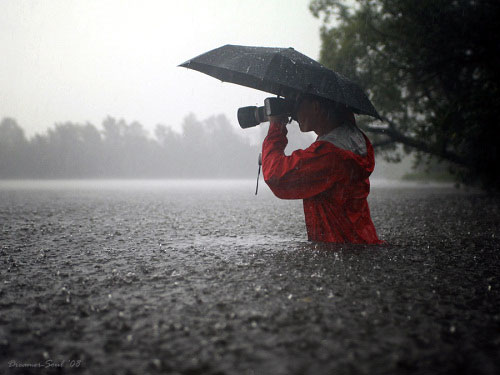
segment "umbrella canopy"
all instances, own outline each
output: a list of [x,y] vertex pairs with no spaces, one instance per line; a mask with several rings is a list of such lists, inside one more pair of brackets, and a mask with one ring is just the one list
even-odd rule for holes
[[349,106],[355,113],[369,115],[381,119],[370,101],[358,85],[347,78],[325,67],[316,61],[290,48],[248,47],[250,46],[225,45],[188,60],[179,66],[199,71],[219,79],[224,82],[229,82],[271,93],[287,98],[294,98],[300,94],[311,94],[332,100]]

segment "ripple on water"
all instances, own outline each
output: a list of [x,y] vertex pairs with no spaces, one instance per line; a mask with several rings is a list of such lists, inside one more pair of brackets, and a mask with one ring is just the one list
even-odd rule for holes
[[500,206],[497,199],[475,192],[466,193],[448,188],[373,186],[369,201],[373,219],[379,235],[389,243],[383,246],[307,243],[301,201],[278,201],[264,187],[257,197],[253,196],[254,181],[203,185],[199,182],[134,183],[130,186],[122,182],[92,184],[48,182],[38,186],[0,185],[0,281],[0,350],[7,359],[23,351],[26,360],[44,360],[43,353],[51,357],[70,355],[84,360],[88,369],[118,374],[127,368],[138,372],[225,373],[265,372],[272,366],[277,373],[298,373],[309,368],[311,373],[366,372],[375,367],[382,373],[398,373],[402,366],[420,373],[465,371],[469,362],[486,369],[498,369],[498,359],[490,355],[499,350],[497,313],[500,308],[498,283]]

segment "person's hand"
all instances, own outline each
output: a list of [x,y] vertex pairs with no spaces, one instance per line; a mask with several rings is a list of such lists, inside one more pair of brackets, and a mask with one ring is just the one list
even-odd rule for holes
[[288,124],[288,116],[282,115],[280,116],[269,116],[269,121],[272,122],[276,123],[280,125],[282,129],[286,129],[286,125]]

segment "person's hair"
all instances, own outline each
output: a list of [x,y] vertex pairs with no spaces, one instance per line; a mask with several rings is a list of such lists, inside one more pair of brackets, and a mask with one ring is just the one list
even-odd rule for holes
[[316,97],[312,100],[315,100],[319,102],[321,107],[326,113],[326,118],[337,123],[343,122],[347,116],[348,112],[351,112],[349,108],[345,105],[341,103],[324,98]]
[[305,95],[301,97],[301,100],[317,101],[322,109],[326,112],[327,119],[338,123],[343,121],[351,116],[352,116],[352,110],[346,105],[332,100],[317,96],[313,95]]

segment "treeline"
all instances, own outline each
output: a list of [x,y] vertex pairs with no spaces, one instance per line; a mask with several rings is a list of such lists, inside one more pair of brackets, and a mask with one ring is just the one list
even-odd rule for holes
[[500,1],[444,0],[423,1],[407,0],[358,0],[349,2],[337,0],[311,0],[310,9],[315,16],[322,19],[320,63],[354,80],[367,90],[386,126],[382,128],[376,123],[365,121],[361,124],[382,152],[391,158],[399,146],[408,152],[416,151],[416,161],[438,160],[446,161],[457,180],[470,184],[478,184],[491,191],[500,191],[500,175],[497,168],[500,163],[500,149],[497,144],[500,134],[498,123],[500,116],[500,46],[498,36],[500,32]]
[[261,146],[251,144],[248,139],[237,133],[224,115],[218,115],[200,122],[194,115],[187,115],[182,126],[182,133],[176,132],[167,126],[157,125],[152,138],[139,122],[130,123],[110,117],[104,119],[101,130],[89,123],[79,124],[68,122],[56,125],[45,133],[28,138],[22,129],[13,118],[4,118],[0,124],[0,178],[192,178],[210,178],[229,177],[233,178],[254,177],[257,169],[257,158]]

